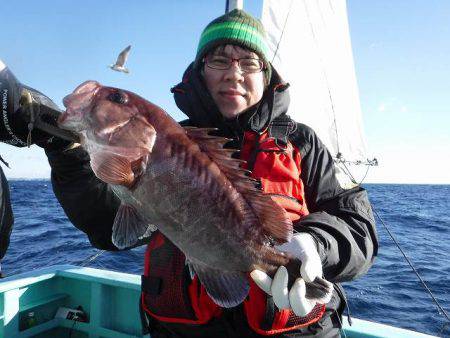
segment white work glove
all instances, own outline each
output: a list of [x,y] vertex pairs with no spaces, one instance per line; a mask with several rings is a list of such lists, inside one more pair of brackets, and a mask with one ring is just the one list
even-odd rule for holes
[[[310,234],[304,233],[298,233],[293,236],[292,241],[276,247],[277,249],[291,253],[302,262],[300,272],[301,278],[297,278],[289,291],[288,288],[288,271],[284,266],[280,266],[273,279],[264,272],[259,270],[253,270],[250,274],[252,278],[259,287],[268,294],[272,295],[275,305],[280,309],[291,309],[298,316],[306,316],[314,307],[318,303],[324,304],[329,302],[331,298],[333,289],[333,284],[322,279],[322,266],[320,257],[318,253],[314,239]],[[310,283],[314,281],[317,277],[321,287],[326,289],[326,295],[319,298],[306,298],[306,291],[307,287],[313,287],[311,284],[307,286],[305,282]]]

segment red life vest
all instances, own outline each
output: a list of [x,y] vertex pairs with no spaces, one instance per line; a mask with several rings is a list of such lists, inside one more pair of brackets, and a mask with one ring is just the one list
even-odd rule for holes
[[[162,322],[194,324],[205,324],[213,318],[221,315],[222,309],[212,301],[196,276],[192,281],[185,266],[185,256],[178,248],[163,236],[160,232],[156,232],[152,237],[146,251],[144,273],[142,277],[142,295],[141,300],[143,309],[150,315]],[[304,197],[304,190],[300,175],[301,171],[300,167],[301,157],[299,151],[289,142],[282,146],[266,132],[259,134],[252,132],[246,132],[244,136],[244,143],[240,153],[241,158],[247,161],[246,168],[252,169],[252,177],[260,180],[264,192],[268,194],[287,211],[290,218],[293,222],[309,214]],[[256,332],[263,335],[273,335],[307,326],[319,320],[325,311],[325,305],[317,304],[311,312],[305,317],[299,317],[289,310],[274,311],[272,318],[267,318],[267,294],[263,291],[249,277],[250,287],[249,295],[243,304],[249,326]]]

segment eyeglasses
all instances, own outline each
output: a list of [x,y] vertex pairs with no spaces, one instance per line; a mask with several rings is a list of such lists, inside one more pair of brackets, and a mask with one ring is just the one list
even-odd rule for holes
[[221,70],[228,70],[231,66],[234,61],[237,61],[239,66],[240,70],[245,73],[254,73],[262,71],[264,68],[264,63],[262,60],[255,58],[237,58],[237,59],[219,55],[212,54],[205,57],[204,60],[207,66],[212,69]]

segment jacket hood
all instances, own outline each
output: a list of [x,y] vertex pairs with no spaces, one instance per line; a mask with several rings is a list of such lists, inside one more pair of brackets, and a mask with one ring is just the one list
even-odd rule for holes
[[245,131],[251,130],[256,132],[260,132],[266,129],[270,122],[277,117],[286,113],[289,105],[289,94],[287,89],[289,85],[283,81],[275,69],[273,69],[271,79],[269,85],[266,89],[260,102],[232,120],[227,120],[223,117],[207,89],[203,79],[199,72],[191,64],[184,73],[182,81],[170,90],[174,93],[175,101],[179,109],[188,116],[190,124],[199,127],[214,127],[219,129],[220,133],[225,136],[240,136]]

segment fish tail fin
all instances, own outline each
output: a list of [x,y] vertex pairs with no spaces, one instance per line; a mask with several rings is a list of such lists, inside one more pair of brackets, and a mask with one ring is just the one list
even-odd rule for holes
[[333,292],[334,288],[332,283],[320,277],[316,277],[316,279],[312,282],[306,282],[306,292],[305,297],[317,303],[324,304],[328,303],[331,299]]
[[[306,298],[313,301],[317,303],[324,304],[328,303],[331,299],[333,293],[334,287],[332,283],[320,277],[316,277],[313,282],[305,282],[306,288]],[[286,266],[289,276],[289,283],[288,287],[291,288],[294,283],[296,279],[291,276],[298,276],[301,268],[301,260],[291,257],[289,262]]]

